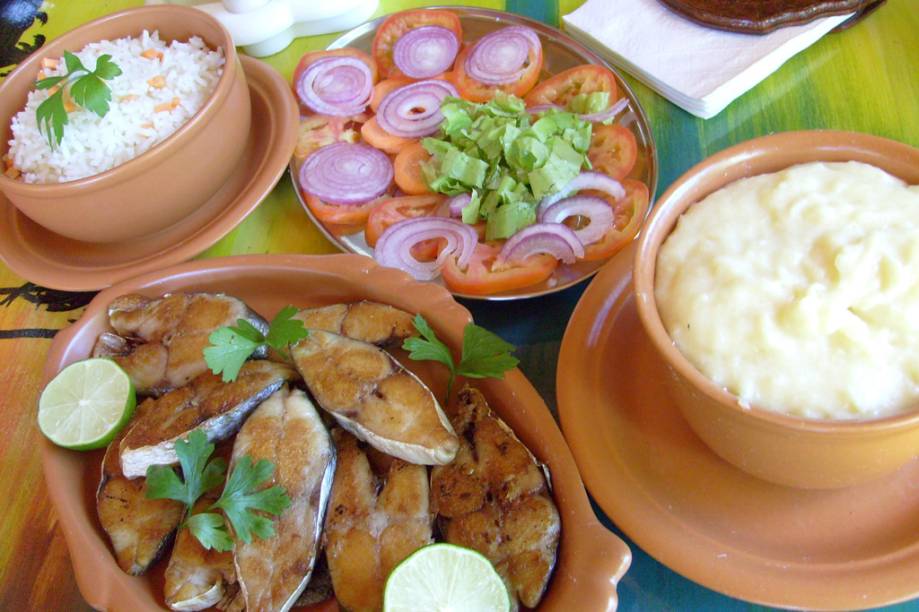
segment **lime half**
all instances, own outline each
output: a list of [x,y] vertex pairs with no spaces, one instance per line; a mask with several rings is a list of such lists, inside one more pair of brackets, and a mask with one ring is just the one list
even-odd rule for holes
[[134,411],[136,402],[135,391],[129,377],[121,367],[109,359],[94,358],[73,363],[60,372],[46,386],[39,399],[38,423],[42,433],[57,445],[74,450],[89,450],[106,446],[130,419]]
[[449,544],[433,544],[420,549],[401,562],[389,575],[384,592],[384,612],[462,612],[507,612],[510,608],[510,599],[506,586],[488,559],[476,551]]

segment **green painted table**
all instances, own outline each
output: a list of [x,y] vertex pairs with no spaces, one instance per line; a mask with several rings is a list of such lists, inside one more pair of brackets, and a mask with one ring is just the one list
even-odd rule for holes
[[[684,112],[629,77],[650,119],[660,158],[660,191],[700,159],[735,143],[771,132],[810,128],[833,128],[875,133],[919,147],[919,0],[890,0],[885,6],[848,31],[828,36],[794,58],[712,120],[702,121]],[[41,480],[40,464],[34,451],[39,435],[33,423],[39,373],[48,345],[48,337],[77,317],[88,296],[48,292],[28,284],[0,263],[0,363],[5,364],[0,389],[0,498],[5,501],[0,535],[0,610],[72,610],[86,608],[74,582],[65,548]],[[514,303],[467,303],[476,320],[518,345],[522,368],[553,409],[555,405],[555,366],[565,325],[584,287],[580,286],[544,298]],[[307,220],[286,178],[243,224],[200,257],[259,252],[331,252],[335,250]],[[631,543],[634,556],[633,564],[620,586],[621,610],[740,610],[754,607],[718,594],[674,574]],[[14,43],[32,44],[36,36],[51,38],[97,16],[139,4],[136,0],[58,0],[44,7],[49,19],[26,30],[0,24],[0,64],[18,62]],[[513,11],[557,26],[560,16],[576,8],[582,0],[478,0],[465,3]],[[303,51],[325,47],[335,36],[303,38],[267,61],[288,77]],[[29,24],[37,0],[6,0],[0,3],[0,17],[21,7]],[[379,14],[436,2],[382,0]],[[888,608],[892,610],[919,610],[919,601]]]

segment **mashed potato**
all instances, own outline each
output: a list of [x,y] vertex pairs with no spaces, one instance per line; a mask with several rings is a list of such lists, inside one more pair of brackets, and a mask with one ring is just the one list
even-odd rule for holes
[[740,179],[687,209],[659,252],[654,290],[662,320],[677,347],[702,373],[740,398],[741,402],[793,415],[824,419],[860,419],[880,417],[919,408],[919,186],[909,186],[873,166],[853,162],[802,164],[777,173]]

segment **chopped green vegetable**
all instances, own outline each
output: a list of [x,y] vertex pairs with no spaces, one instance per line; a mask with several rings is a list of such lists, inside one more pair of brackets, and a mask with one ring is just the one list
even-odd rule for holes
[[171,467],[161,466],[150,466],[147,472],[147,497],[153,499],[172,499],[182,502],[190,509],[200,496],[222,483],[226,468],[226,463],[221,457],[208,461],[215,449],[215,445],[207,440],[207,436],[201,431],[196,429],[191,432],[186,439],[176,441],[175,450],[178,457],[184,480],[181,479]]
[[603,91],[579,94],[571,99],[568,105],[568,110],[574,113],[581,114],[590,114],[602,112],[609,108],[610,102],[609,92]]
[[[426,138],[421,142],[433,159],[421,168],[431,190],[450,195],[475,192],[477,197],[463,210],[463,221],[470,225],[486,219],[486,239],[506,238],[535,222],[538,200],[559,190],[579,173],[582,167],[591,167],[585,155],[590,145],[592,126],[573,112],[550,110],[533,122],[521,99],[500,92],[489,103],[477,104],[453,97],[445,98],[441,108],[444,118],[438,138]],[[602,103],[602,97],[589,94],[577,100],[578,107],[591,108]]]
[[201,544],[206,549],[214,549],[221,552],[231,551],[233,547],[233,539],[228,530],[223,516],[217,513],[203,512],[188,517],[184,524]]
[[111,98],[111,91],[105,82],[121,74],[121,69],[111,60],[111,56],[107,54],[99,56],[94,70],[90,71],[84,66],[78,57],[69,51],[65,51],[64,60],[68,73],[62,76],[47,77],[36,82],[36,88],[41,90],[59,87],[56,91],[40,104],[36,110],[36,119],[40,130],[44,131],[49,144],[53,148],[62,142],[65,127],[69,121],[64,99],[65,88],[70,84],[70,96],[74,103],[95,113],[100,117],[104,117],[109,111]]
[[460,361],[457,365],[448,346],[441,341],[423,316],[418,313],[413,320],[414,326],[422,336],[405,339],[402,348],[409,352],[410,359],[436,361],[446,366],[449,371],[447,397],[448,401],[457,375],[473,378],[503,378],[504,372],[514,368],[520,361],[511,354],[515,350],[514,346],[493,333],[472,323],[467,324],[464,330],[462,352]]
[[248,321],[239,318],[236,327],[230,326],[217,329],[209,337],[210,345],[204,349],[205,362],[214,374],[222,374],[222,380],[227,383],[235,380],[245,360],[261,347],[270,346],[281,352],[286,352],[288,346],[307,336],[308,332],[301,321],[292,318],[297,312],[297,307],[286,306],[271,321],[267,335],[264,335]]
[[[245,456],[234,466],[218,499],[204,512],[192,514],[192,508],[202,495],[223,483],[227,468],[226,462],[220,458],[210,459],[215,447],[202,431],[195,429],[183,440],[177,440],[175,446],[184,480],[180,478],[173,468],[165,466],[150,466],[147,472],[147,497],[151,499],[171,499],[184,503],[188,514],[181,527],[187,527],[205,548],[228,551],[233,549],[233,537],[226,524],[225,515],[237,537],[245,543],[251,542],[252,534],[264,539],[272,537],[275,533],[273,522],[269,517],[252,512],[256,510],[272,515],[278,515],[291,505],[284,489],[277,485],[262,489],[259,488],[271,478],[274,468],[272,463],[263,459],[253,465],[251,457]],[[225,514],[210,512],[219,509]]]
[[291,502],[283,488],[277,485],[259,490],[260,485],[270,479],[275,468],[270,461],[263,459],[254,464],[250,456],[244,456],[234,467],[228,478],[222,494],[211,508],[223,510],[230,522],[237,537],[246,543],[251,542],[252,533],[264,540],[275,535],[272,519],[252,511],[256,510],[277,516],[290,506]]

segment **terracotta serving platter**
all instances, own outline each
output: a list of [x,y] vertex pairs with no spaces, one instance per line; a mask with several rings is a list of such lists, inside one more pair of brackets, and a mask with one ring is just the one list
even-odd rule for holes
[[827,16],[854,13],[853,17],[838,27],[842,28],[850,26],[852,21],[867,14],[882,4],[885,0],[761,0],[756,2],[729,0],[660,0],[672,9],[684,16],[703,25],[734,32],[758,34],[765,34],[782,27],[804,24]]
[[792,489],[760,481],[722,460],[694,435],[665,390],[663,380],[669,374],[644,333],[635,306],[631,274],[633,246],[610,262],[591,282],[571,318],[562,343],[557,378],[559,412],[563,430],[591,493],[610,518],[640,547],[663,564],[694,581],[732,597],[773,606],[816,609],[854,609],[894,603],[919,595],[919,459],[911,462],[887,478],[855,487],[828,491]]
[[[628,106],[617,122],[632,131],[636,137],[639,150],[637,164],[628,177],[642,181],[648,186],[651,196],[650,209],[657,186],[658,168],[657,155],[647,118],[631,88],[608,63],[588,48],[556,29],[528,18],[504,12],[470,7],[441,6],[432,8],[449,10],[459,15],[463,29],[465,42],[474,41],[491,32],[509,26],[527,26],[539,35],[543,50],[544,62],[540,82],[553,75],[575,66],[586,64],[599,64],[611,70],[615,76],[620,94],[629,100]],[[603,265],[604,261],[582,261],[571,265],[560,264],[553,275],[546,282],[512,291],[485,296],[454,293],[460,297],[479,300],[509,300],[541,296],[565,289],[592,276]],[[331,242],[344,251],[372,256],[374,248],[367,246],[362,228],[327,225],[318,220],[308,207],[300,190],[295,189],[302,206],[313,222]],[[340,36],[328,48],[354,47],[369,53],[376,30],[385,16],[366,23]],[[296,160],[291,160],[290,173],[294,185],[298,185]]]
[[[99,333],[107,329],[105,309],[115,297],[132,291],[152,296],[178,291],[224,292],[241,298],[262,315],[270,318],[288,303],[301,307],[364,299],[375,300],[424,315],[441,338],[456,350],[461,346],[463,329],[472,316],[441,287],[412,280],[406,273],[377,266],[370,258],[354,255],[265,255],[232,257],[191,262],[124,281],[98,294],[78,322],[56,336],[43,371],[46,382],[67,364],[88,356]],[[616,585],[630,564],[630,553],[624,542],[597,522],[570,451],[545,403],[518,369],[507,373],[504,379],[477,382],[491,405],[550,472],[554,496],[563,522],[558,562],[541,608],[548,610],[613,610],[617,604]],[[162,609],[161,563],[151,577],[130,577],[118,568],[96,518],[94,492],[99,480],[101,452],[81,453],[64,450],[45,441],[41,449],[45,477],[71,556],[79,588],[89,604],[98,609],[133,611]],[[406,361],[439,395],[445,391],[445,374],[443,366]]]
[[279,73],[265,63],[240,55],[250,91],[252,126],[245,153],[229,182],[192,214],[176,225],[142,239],[115,243],[88,243],[65,238],[42,227],[19,212],[4,196],[0,195],[0,257],[14,272],[39,285],[57,289],[79,291],[100,289],[127,278],[189,259],[211,246],[237,226],[273,188],[283,173],[295,145],[298,116],[297,106],[289,87]]

